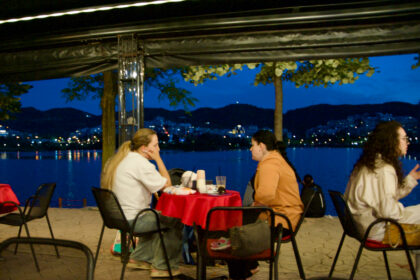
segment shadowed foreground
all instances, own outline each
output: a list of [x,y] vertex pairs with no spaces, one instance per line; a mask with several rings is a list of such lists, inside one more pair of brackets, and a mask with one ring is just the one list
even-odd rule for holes
[[[329,270],[342,234],[342,229],[338,219],[334,217],[327,216],[322,218],[309,218],[304,220],[297,237],[297,241],[305,272],[307,278],[319,278],[328,276]],[[85,244],[95,253],[102,224],[102,220],[98,211],[90,208],[78,209],[69,209],[49,208],[49,215],[55,237],[61,239],[75,240]],[[119,279],[121,270],[120,259],[110,254],[110,248],[115,236],[116,230],[105,229],[104,238],[95,272],[95,280],[109,280]],[[364,249],[358,268],[355,279],[387,279],[382,253],[378,252],[369,252]],[[64,279],[69,272],[64,269],[57,268],[52,272],[47,271],[46,262],[40,262],[41,273],[37,273],[33,263],[29,257],[24,265],[19,266],[19,279]],[[335,269],[334,277],[341,278],[348,278],[352,267],[359,243],[347,237]],[[291,243],[281,245],[279,265],[279,279],[300,279],[292,248]],[[390,252],[389,258],[391,273],[394,279],[412,279],[408,270],[399,266],[407,264],[404,252]],[[48,227],[45,219],[31,221],[28,225],[32,237],[50,237]],[[10,237],[16,237],[19,228],[0,224],[0,241]],[[135,270],[128,268],[126,270],[125,279],[149,279],[149,271]],[[209,278],[228,274],[226,266],[208,267],[206,276]],[[252,279],[268,279],[268,265],[264,262],[260,262],[260,271]],[[196,269],[194,265],[181,265],[181,271],[186,275],[195,277]],[[6,269],[0,260],[0,279],[6,279]]]

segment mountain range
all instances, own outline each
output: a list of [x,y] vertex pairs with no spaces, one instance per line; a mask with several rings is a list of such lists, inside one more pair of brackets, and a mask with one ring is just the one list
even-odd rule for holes
[[[144,114],[146,121],[152,120],[159,116],[174,122],[186,122],[196,126],[204,126],[216,128],[232,128],[238,124],[245,126],[253,125],[263,128],[273,127],[273,118],[274,110],[261,108],[245,104],[233,104],[220,108],[200,108],[187,113],[183,110],[170,110],[154,108],[145,108]],[[291,110],[284,114],[284,127],[297,135],[303,135],[307,129],[324,124],[331,120],[340,120],[352,115],[363,114],[387,113],[396,116],[411,116],[420,120],[420,104],[415,104],[400,102],[390,102],[381,104],[351,105],[332,105],[322,104]],[[32,107],[24,107],[12,120],[0,122],[14,130],[36,134],[40,136],[66,136],[77,129],[95,127],[101,125],[101,116],[92,114],[71,108],[58,108],[42,111],[36,109]]]

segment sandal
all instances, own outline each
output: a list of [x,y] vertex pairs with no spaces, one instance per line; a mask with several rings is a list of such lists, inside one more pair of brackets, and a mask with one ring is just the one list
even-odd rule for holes
[[231,243],[229,238],[222,237],[215,241],[210,244],[210,249],[215,251],[228,249],[229,248],[231,247]]

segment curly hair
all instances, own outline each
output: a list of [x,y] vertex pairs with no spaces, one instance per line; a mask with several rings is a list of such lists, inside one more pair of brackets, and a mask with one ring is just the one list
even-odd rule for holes
[[399,159],[401,152],[399,148],[399,138],[398,129],[403,127],[398,121],[386,121],[378,124],[373,131],[368,137],[368,139],[364,146],[362,154],[354,166],[352,174],[358,171],[364,166],[367,167],[369,171],[374,172],[376,165],[377,156],[380,155],[383,161],[393,166],[396,172],[398,180],[398,185],[401,186],[403,179],[403,173],[401,161]]

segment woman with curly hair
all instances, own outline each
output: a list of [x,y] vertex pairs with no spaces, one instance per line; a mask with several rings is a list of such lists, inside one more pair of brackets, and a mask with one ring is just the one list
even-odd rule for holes
[[[400,223],[420,224],[420,205],[405,207],[398,200],[408,195],[417,184],[420,177],[419,163],[414,167],[404,179],[403,174],[402,165],[399,158],[407,154],[407,149],[409,144],[407,135],[401,124],[395,121],[389,121],[378,124],[374,130],[369,136],[362,153],[359,159],[356,163],[352,172],[344,195],[359,231],[363,234],[371,223],[379,217],[396,219]],[[373,227],[368,238],[379,241],[383,241],[385,230],[385,223],[379,223]],[[417,272],[419,276],[420,262],[420,254],[416,254]]]

